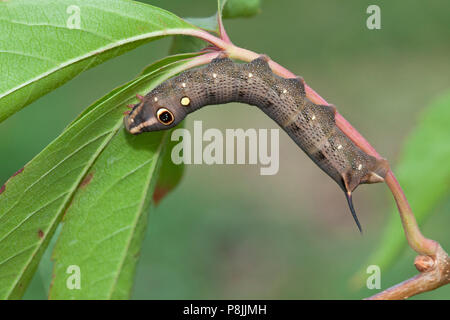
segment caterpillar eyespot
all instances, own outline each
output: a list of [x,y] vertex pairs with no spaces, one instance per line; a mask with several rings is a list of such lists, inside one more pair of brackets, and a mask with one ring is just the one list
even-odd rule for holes
[[[223,104],[231,102],[241,102],[256,106],[276,122],[314,162],[340,186],[345,193],[350,210],[360,231],[360,225],[353,207],[352,193],[359,184],[382,182],[389,168],[387,161],[370,156],[358,147],[335,125],[335,107],[330,105],[316,105],[306,97],[304,82],[302,78],[283,78],[274,74],[268,64],[266,56],[261,56],[249,63],[238,64],[227,58],[216,58],[207,66],[187,71],[162,83],[143,98],[143,102],[136,106],[124,119],[125,128],[133,135],[148,131],[164,130],[175,126],[189,114],[206,105]],[[153,120],[156,114],[157,121]]]
[[174,122],[174,117],[172,113],[168,110],[164,108],[160,108],[157,112],[157,117],[159,121],[165,125],[169,125]]

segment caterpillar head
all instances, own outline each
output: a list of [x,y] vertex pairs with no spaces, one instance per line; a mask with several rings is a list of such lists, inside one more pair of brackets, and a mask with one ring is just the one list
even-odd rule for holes
[[188,106],[190,102],[189,98],[185,97],[178,97],[178,94],[168,93],[162,95],[163,90],[154,90],[144,97],[137,95],[140,102],[130,107],[133,109],[124,118],[124,124],[126,129],[132,134],[136,135],[145,132],[164,130],[174,127],[184,119],[187,113],[185,109],[179,107],[184,105]]

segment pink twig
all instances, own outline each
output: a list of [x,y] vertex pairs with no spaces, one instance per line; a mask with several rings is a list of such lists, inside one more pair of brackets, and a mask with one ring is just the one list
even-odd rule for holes
[[217,14],[217,18],[219,29],[220,38],[226,42],[230,44],[232,44],[230,39],[228,36],[223,24],[222,15],[222,13],[220,9],[219,12]]

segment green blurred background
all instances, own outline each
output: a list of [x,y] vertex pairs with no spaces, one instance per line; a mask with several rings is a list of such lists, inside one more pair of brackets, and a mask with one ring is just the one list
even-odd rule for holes
[[[375,294],[379,290],[355,289],[349,286],[349,280],[377,247],[393,201],[384,184],[360,187],[354,195],[354,202],[365,232],[364,237],[359,234],[349,212],[344,196],[338,186],[313,164],[285,133],[280,131],[280,170],[276,176],[259,176],[259,166],[243,165],[187,165],[183,182],[156,207],[151,210],[148,230],[142,252],[132,297],[136,299],[242,299],[333,299],[360,298]],[[261,14],[251,19],[225,20],[228,33],[235,44],[265,54],[301,76],[356,127],[394,167],[404,140],[417,123],[419,112],[440,94],[450,89],[450,1],[333,1],[263,0]],[[53,140],[76,115],[98,98],[137,75],[147,64],[166,55],[172,39],[168,38],[151,43],[88,71],[34,103],[0,125],[0,150],[2,161],[0,168],[0,182],[4,181]],[[278,128],[275,124],[257,109],[243,105],[233,104],[215,108],[205,108],[189,118],[186,126],[191,129],[193,120],[204,120],[203,128]],[[215,0],[149,0],[144,2],[161,7],[183,17],[211,16],[217,10]],[[423,226],[423,232],[440,242],[445,249],[450,249],[450,239],[448,235],[450,199],[439,205]],[[408,247],[391,268],[382,269],[381,285],[384,289],[416,274],[412,261],[415,255]],[[48,250],[24,298],[46,298],[51,275]],[[367,30],[366,25],[366,9],[371,3],[381,6],[382,30]],[[450,286],[419,296],[425,299],[449,299]]]

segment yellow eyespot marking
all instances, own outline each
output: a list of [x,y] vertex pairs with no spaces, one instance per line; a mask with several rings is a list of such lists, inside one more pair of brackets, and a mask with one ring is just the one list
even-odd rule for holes
[[358,168],[356,169],[361,170],[363,166],[361,165],[363,164],[359,164]]
[[156,97],[154,97],[154,101],[157,102],[158,100],[158,98]]
[[184,88],[186,87],[186,83],[184,81],[182,84],[183,89]]
[[337,149],[339,149],[339,150],[343,148],[343,146],[342,145],[338,145]]
[[217,78],[217,74],[215,73],[212,74],[213,78]]
[[253,77],[253,75],[254,74],[250,73],[248,75],[249,78]]
[[188,106],[190,103],[190,99],[187,97],[183,97],[180,101],[181,105],[186,106]]

